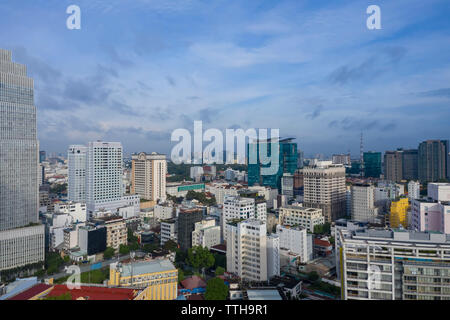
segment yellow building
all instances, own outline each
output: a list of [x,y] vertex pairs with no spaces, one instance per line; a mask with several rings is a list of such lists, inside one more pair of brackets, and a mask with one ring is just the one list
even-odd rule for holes
[[409,227],[408,226],[408,217],[407,213],[409,207],[408,198],[402,198],[397,201],[395,201],[391,203],[390,215],[390,224],[391,228],[397,228],[401,225],[405,228]]
[[173,300],[177,298],[178,271],[172,263],[166,259],[157,260],[147,261],[125,264],[118,263],[110,265],[110,273],[109,286],[115,286],[144,289],[139,299],[148,300]]

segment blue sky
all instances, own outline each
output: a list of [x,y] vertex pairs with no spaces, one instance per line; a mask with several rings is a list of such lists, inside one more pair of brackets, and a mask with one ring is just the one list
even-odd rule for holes
[[[35,102],[38,109],[38,130],[41,149],[51,152],[65,152],[69,144],[76,144],[99,139],[122,142],[126,152],[149,151],[169,152],[174,144],[170,142],[170,133],[177,128],[193,129],[193,120],[202,120],[205,128],[279,128],[281,136],[294,136],[305,155],[326,154],[351,151],[353,156],[358,156],[360,131],[364,132],[366,150],[384,151],[401,147],[415,147],[424,139],[450,139],[450,0],[294,1],[177,0],[1,0],[0,5],[0,47],[12,50],[14,61],[26,64],[30,75],[35,79]],[[66,8],[73,3],[81,7],[81,30],[67,30],[66,25]],[[366,26],[366,9],[371,3],[381,7],[381,30],[368,30]]]

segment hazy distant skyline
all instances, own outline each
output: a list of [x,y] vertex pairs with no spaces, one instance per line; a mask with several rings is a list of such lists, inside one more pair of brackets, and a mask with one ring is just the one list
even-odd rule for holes
[[[296,137],[299,148],[307,155],[351,152],[353,157],[359,157],[360,132],[364,131],[364,149],[378,151],[417,147],[425,139],[450,139],[450,2],[446,0],[305,1],[161,0],[108,1],[90,0],[2,0],[0,4],[0,47],[13,51],[13,61],[26,65],[35,82],[35,101],[38,117],[38,134],[41,150],[66,154],[69,144],[86,144],[90,140],[121,141],[126,154],[139,151],[171,153],[170,133],[177,128],[193,129],[193,120],[202,120],[205,128],[279,128],[281,136]],[[80,6],[82,14],[82,30],[67,30],[66,25],[66,8],[73,3]],[[371,3],[381,7],[382,30],[366,29],[366,9]]]

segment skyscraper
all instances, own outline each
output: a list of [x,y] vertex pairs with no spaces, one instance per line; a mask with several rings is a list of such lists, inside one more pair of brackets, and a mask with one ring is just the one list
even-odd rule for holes
[[385,179],[390,181],[399,182],[403,179],[403,150],[397,150],[395,151],[386,151],[384,157],[384,173]]
[[418,153],[418,170],[419,178],[420,182],[438,182],[440,179],[444,179],[448,178],[448,174],[447,163],[448,159],[449,147],[449,140],[428,140],[419,144]]
[[139,194],[144,199],[154,201],[160,200],[164,201],[166,198],[166,183],[167,163],[165,155],[154,153],[150,154],[142,153],[132,155],[132,162],[131,193]]
[[[293,138],[288,138],[284,139],[278,139],[278,143],[273,143],[271,139],[265,140],[259,140],[252,142],[247,145],[247,153],[249,161],[248,166],[248,185],[251,186],[258,184],[262,186],[268,186],[277,189],[281,192],[281,179],[284,173],[289,173],[293,175],[298,165],[298,159],[297,144],[293,142]],[[278,159],[275,159],[273,163],[264,164],[260,157],[260,154],[267,154],[268,159],[275,150],[271,150],[274,145],[278,148]],[[261,172],[263,168],[273,167],[274,166],[278,166],[276,174],[265,175]],[[256,163],[249,162],[252,158],[256,159]]]
[[331,222],[346,215],[346,196],[345,173],[345,169],[343,165],[336,165],[329,161],[320,161],[313,166],[309,166],[301,169],[304,179],[304,205],[307,207],[318,208],[322,209],[323,214],[325,218],[325,222]]
[[351,201],[352,207],[351,214],[352,220],[363,222],[368,222],[375,223],[378,215],[378,208],[375,207],[374,202],[374,187],[371,185],[353,185],[351,188]]
[[79,145],[70,145],[68,152],[68,200],[79,202],[86,202],[86,161],[87,147]]
[[381,174],[381,153],[379,152],[375,152],[371,151],[369,152],[364,152],[363,156],[364,162],[364,173],[365,177],[379,178]]
[[122,197],[124,193],[122,181],[122,170],[123,154],[121,142],[104,142],[98,141],[96,142],[89,142],[87,150],[86,179],[86,201],[88,212],[92,213],[100,209],[110,210],[114,210],[123,205]]
[[26,66],[12,62],[10,51],[0,49],[0,203],[0,270],[10,269],[40,262],[44,260],[44,226],[38,223],[38,188],[39,184],[38,179],[38,146],[36,124],[36,108],[34,104],[34,87],[33,80],[27,76]]
[[418,150],[416,149],[410,149],[408,150],[403,150],[402,168],[403,178],[405,180],[417,180],[418,178]]

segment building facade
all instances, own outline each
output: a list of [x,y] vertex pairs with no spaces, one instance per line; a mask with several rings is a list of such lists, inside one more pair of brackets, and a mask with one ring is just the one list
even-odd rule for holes
[[407,231],[379,230],[370,229],[362,231],[339,230],[337,234],[337,244],[339,257],[342,300],[450,300],[450,237],[444,234]]
[[86,175],[87,147],[80,145],[70,145],[68,152],[68,200],[79,202],[86,202]]
[[428,140],[419,144],[418,151],[418,167],[419,181],[423,183],[424,182],[439,182],[439,180],[448,178],[449,173],[447,165],[448,167],[449,140]]
[[34,104],[34,84],[32,79],[27,76],[26,66],[12,62],[11,52],[0,48],[0,188],[0,270],[11,269],[44,261],[44,226],[38,226],[39,184],[39,153],[39,146],[37,138],[36,117],[36,108]]
[[302,169],[304,184],[304,203],[305,207],[320,208],[325,218],[325,222],[331,222],[346,215],[346,196],[345,173],[345,168],[341,165],[335,165],[330,162],[332,161],[321,161],[315,165],[306,167]]
[[280,208],[279,213],[278,221],[279,225],[292,226],[298,226],[302,227],[306,229],[310,232],[314,232],[314,227],[317,225],[321,225],[325,223],[325,219],[322,213],[322,210],[317,208],[308,208],[300,206],[288,206]]
[[110,271],[110,275],[108,284],[111,286],[130,287],[146,290],[146,300],[175,300],[177,296],[178,271],[172,263],[166,259],[159,260],[148,261],[125,264],[119,263],[111,264]]
[[144,199],[152,201],[159,201],[157,200],[165,201],[166,197],[166,185],[167,163],[166,156],[161,154],[154,153],[148,154],[142,152],[142,153],[132,155],[131,191],[132,194],[139,194]]
[[352,220],[363,222],[370,222],[375,223],[377,219],[378,215],[378,209],[375,205],[374,197],[375,195],[375,188],[371,185],[353,185],[351,188],[351,206],[352,204],[351,214]]

